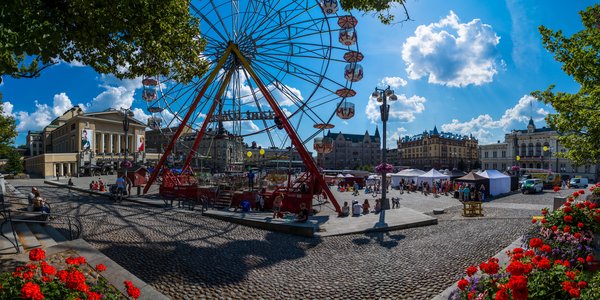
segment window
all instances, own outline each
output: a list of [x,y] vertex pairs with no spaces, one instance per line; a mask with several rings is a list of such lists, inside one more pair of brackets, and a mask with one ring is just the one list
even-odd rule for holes
[[502,156],[500,157],[505,158],[506,156],[506,151],[502,151],[502,155],[501,153]]
[[495,163],[493,163],[492,167],[493,169],[497,169],[497,164]]
[[484,155],[485,158],[488,158],[488,152],[485,152]]
[[492,158],[497,158],[497,151],[493,151],[492,156],[494,157]]

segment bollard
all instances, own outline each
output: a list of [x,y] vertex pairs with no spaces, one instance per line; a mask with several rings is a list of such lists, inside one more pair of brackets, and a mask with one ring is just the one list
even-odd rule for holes
[[566,198],[564,197],[554,197],[553,208],[553,210],[557,210],[558,209],[563,205],[566,200]]

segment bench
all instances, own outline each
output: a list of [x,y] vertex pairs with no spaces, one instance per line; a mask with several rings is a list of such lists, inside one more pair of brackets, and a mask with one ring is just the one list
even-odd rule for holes
[[482,203],[483,202],[477,201],[466,201],[468,202],[463,202],[463,216],[468,217],[474,217],[483,216]]

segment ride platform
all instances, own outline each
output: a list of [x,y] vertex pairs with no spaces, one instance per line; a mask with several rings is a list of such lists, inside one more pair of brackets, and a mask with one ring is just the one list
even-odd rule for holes
[[310,237],[319,236],[319,237],[376,232],[383,232],[437,224],[437,219],[409,208],[400,208],[387,210],[377,214],[373,213],[358,216],[338,217],[335,215],[322,215],[318,214],[310,216],[306,223],[295,222],[290,219],[281,218],[273,219],[271,212],[246,212],[227,210],[209,210],[204,212],[205,216],[243,225],[253,227],[274,231]]

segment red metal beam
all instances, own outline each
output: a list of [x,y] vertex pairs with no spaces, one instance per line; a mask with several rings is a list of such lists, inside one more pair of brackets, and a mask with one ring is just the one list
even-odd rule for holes
[[231,53],[233,47],[231,43],[226,49],[219,61],[207,78],[205,84],[200,91],[189,108],[187,113],[181,122],[170,143],[164,153],[160,159],[143,190],[143,194],[146,194],[148,190],[153,183],[156,179],[164,163],[168,156],[171,152],[177,140],[181,134],[187,123],[189,119],[194,112],[199,102],[204,95],[209,86],[208,83],[212,82],[217,75],[219,71]]
[[234,71],[229,70],[226,75],[224,80],[221,85],[215,97],[214,101],[207,114],[201,128],[197,134],[190,152],[187,157],[183,166],[183,170],[189,167],[191,161],[196,152],[201,140],[203,137],[206,130],[207,125],[209,124],[217,105],[221,100],[221,96],[224,92],[231,77]]
[[258,86],[267,101],[276,115],[282,123],[293,144],[296,148],[309,171],[315,178],[334,206],[337,212],[340,213],[341,209],[329,187],[324,180],[313,160],[293,129],[284,113],[282,111],[277,103],[259,78],[253,70],[248,62],[241,53],[237,47],[233,47],[232,50]]

